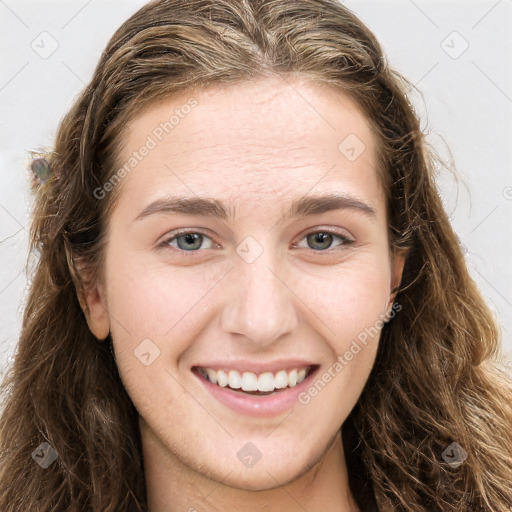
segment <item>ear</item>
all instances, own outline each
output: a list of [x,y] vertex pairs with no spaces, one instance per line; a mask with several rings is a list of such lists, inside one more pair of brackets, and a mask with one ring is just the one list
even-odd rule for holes
[[401,282],[404,267],[407,255],[407,251],[401,250],[403,251],[396,251],[392,254],[391,263],[391,273],[390,294],[388,303],[389,307],[388,314],[390,309],[391,309],[398,291],[398,288]]
[[79,303],[82,310],[86,318],[89,329],[98,340],[104,340],[110,334],[110,323],[104,286],[98,278],[92,278],[91,272],[87,268],[85,261],[81,258],[68,256],[69,264]]
[[110,332],[110,323],[105,293],[102,283],[89,286],[85,293],[85,303],[82,308],[86,317],[89,328],[96,338],[103,340],[107,338]]

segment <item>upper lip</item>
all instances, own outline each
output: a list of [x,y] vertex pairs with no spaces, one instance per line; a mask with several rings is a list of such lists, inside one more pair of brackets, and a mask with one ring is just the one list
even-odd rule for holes
[[318,366],[318,364],[305,360],[291,359],[267,362],[239,360],[234,361],[232,360],[221,361],[217,360],[196,364],[191,368],[209,368],[216,371],[221,370],[235,370],[240,373],[247,372],[252,372],[258,374],[266,372],[270,372],[274,373],[281,370],[289,371],[295,369]]

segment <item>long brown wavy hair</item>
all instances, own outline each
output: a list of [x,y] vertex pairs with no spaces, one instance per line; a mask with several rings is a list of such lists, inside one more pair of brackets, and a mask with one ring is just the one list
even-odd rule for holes
[[[434,182],[437,157],[420,129],[418,117],[407,97],[413,85],[389,66],[375,37],[358,18],[336,0],[154,0],[139,10],[116,31],[103,53],[90,82],[60,124],[54,147],[47,155],[53,177],[35,191],[30,250],[36,257],[16,357],[3,382],[0,436],[0,511],[5,512],[34,511],[142,511],[147,507],[138,415],[119,378],[110,338],[100,344],[86,323],[84,289],[101,275],[106,225],[116,194],[99,201],[93,192],[110,180],[119,165],[118,157],[125,124],[156,99],[219,82],[234,84],[274,75],[290,82],[295,75],[335,87],[350,95],[370,122],[379,147],[379,171],[387,197],[391,249],[409,251],[396,300],[403,309],[383,327],[375,363],[362,394],[341,430],[354,432],[357,460],[381,511],[510,511],[512,507],[512,384],[501,364],[500,334],[497,323],[469,275],[459,241],[450,224]],[[43,469],[32,455],[46,441],[59,456],[49,467]],[[444,450],[456,441],[468,456],[456,469],[443,458]]]

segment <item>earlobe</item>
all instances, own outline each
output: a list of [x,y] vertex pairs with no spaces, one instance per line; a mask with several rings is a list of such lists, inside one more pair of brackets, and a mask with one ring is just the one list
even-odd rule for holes
[[85,310],[83,307],[89,328],[96,338],[100,340],[103,340],[107,338],[110,332],[110,322],[104,290],[102,285],[98,284],[91,287],[85,292],[86,308]]

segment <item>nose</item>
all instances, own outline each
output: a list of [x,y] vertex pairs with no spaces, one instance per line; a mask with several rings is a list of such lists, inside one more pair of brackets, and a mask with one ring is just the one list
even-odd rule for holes
[[294,306],[294,293],[288,286],[285,279],[272,269],[270,258],[266,257],[264,252],[260,257],[249,264],[239,257],[235,263],[235,268],[230,272],[231,286],[228,291],[229,295],[221,317],[221,326],[225,333],[242,335],[248,343],[261,348],[267,347],[284,335],[293,332],[298,323],[297,312]]

